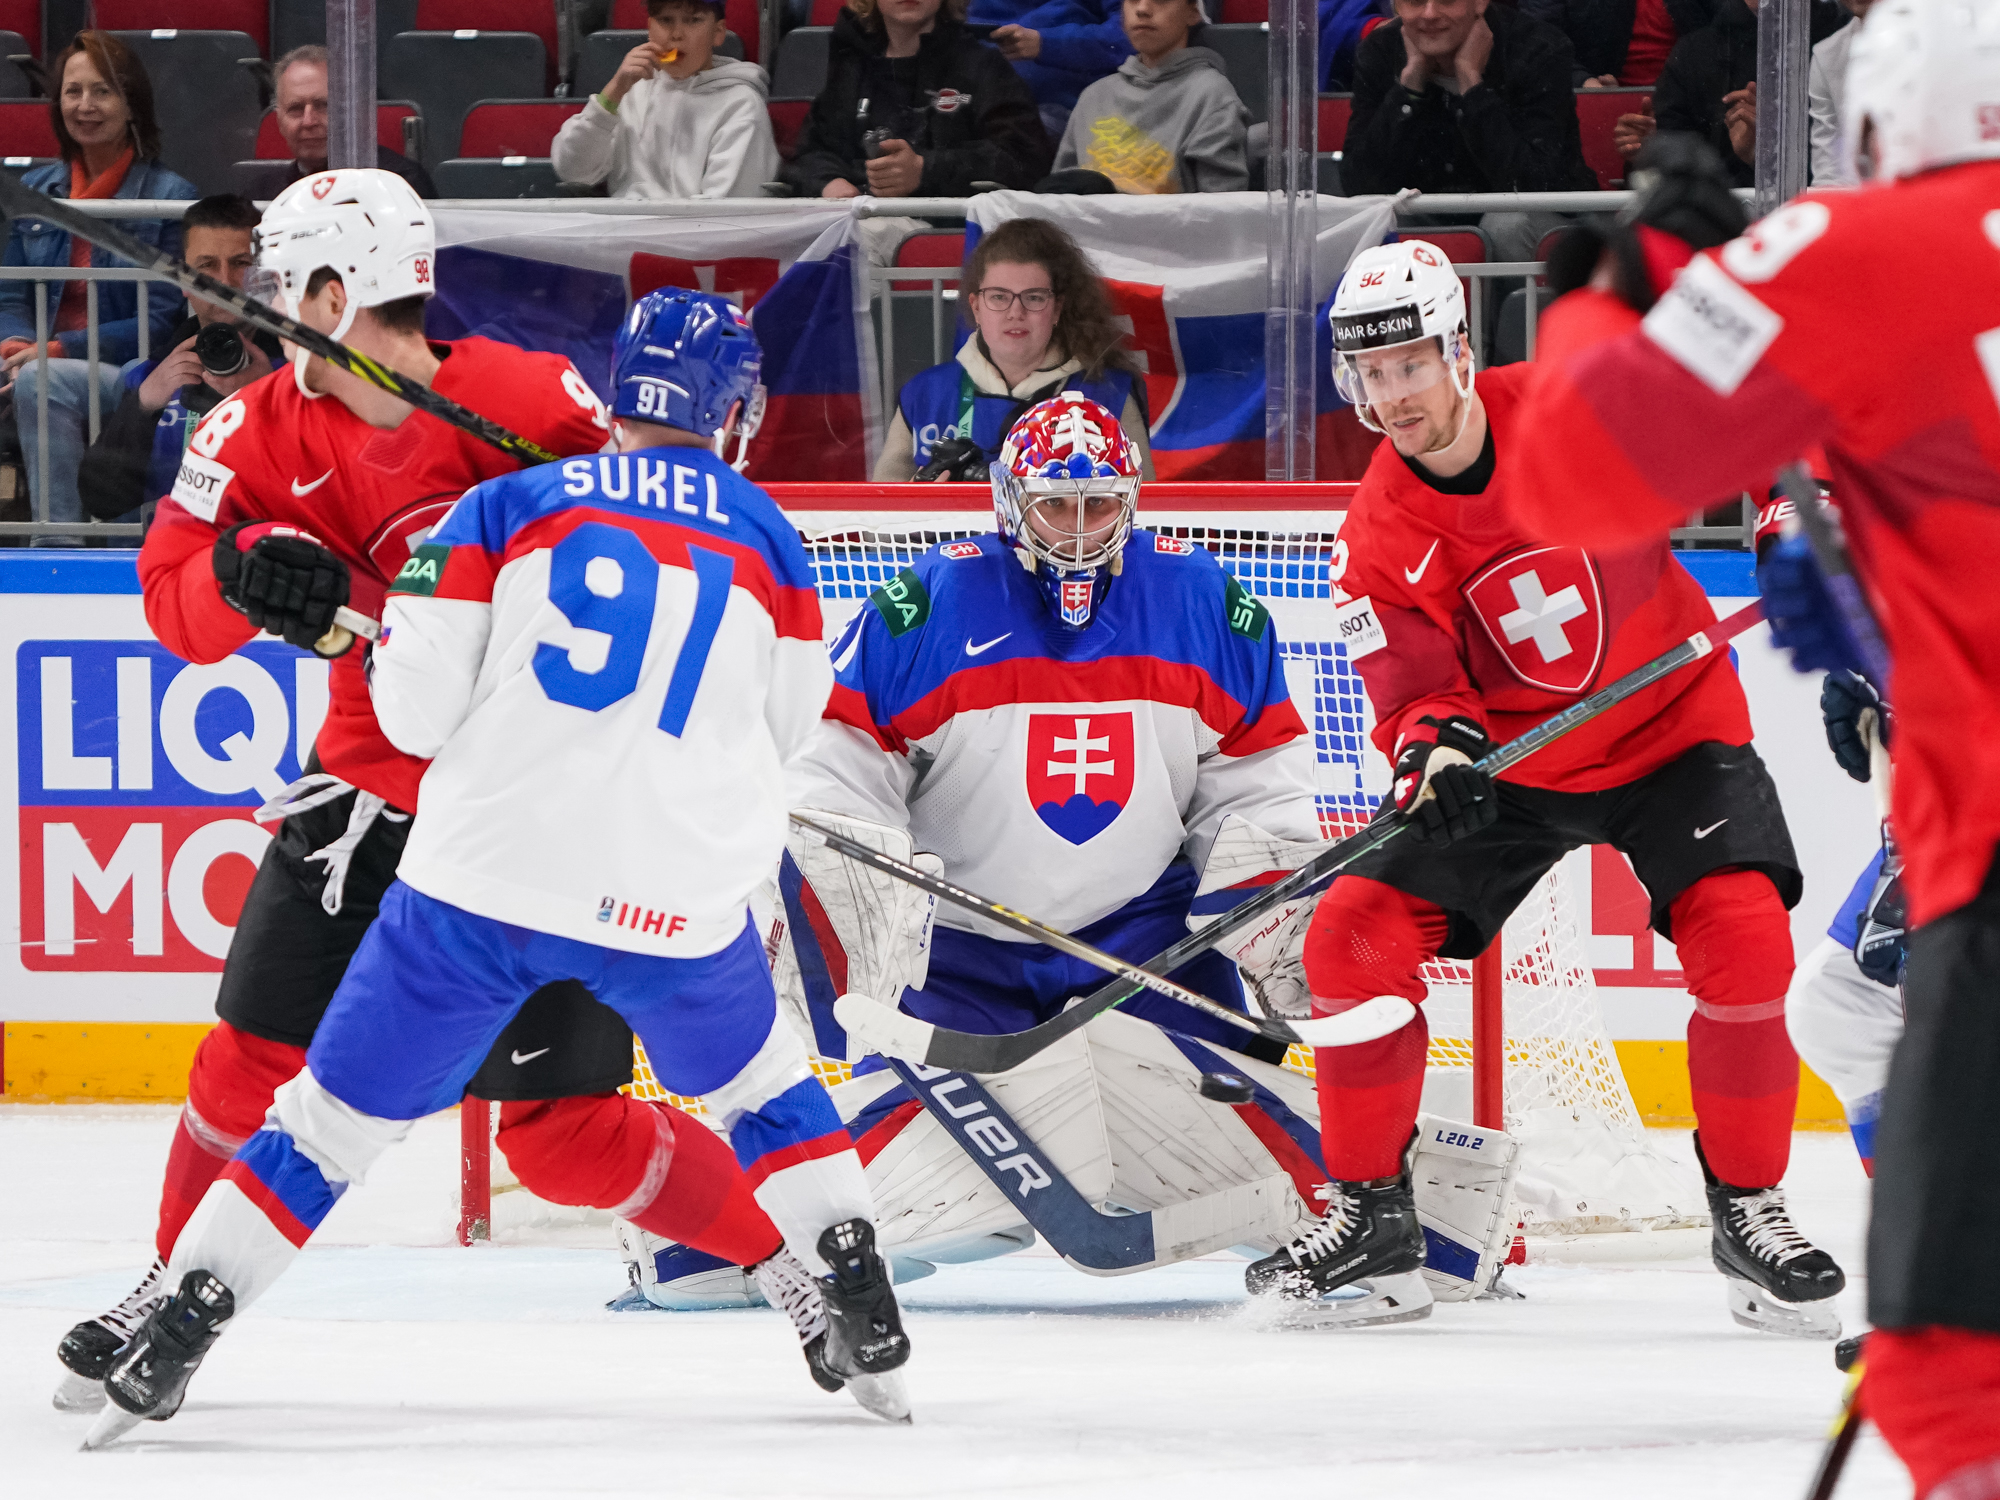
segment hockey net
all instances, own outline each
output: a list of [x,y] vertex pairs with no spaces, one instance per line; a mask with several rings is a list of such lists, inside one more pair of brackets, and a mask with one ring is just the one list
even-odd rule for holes
[[[1575,875],[1560,865],[1534,889],[1505,927],[1500,969],[1502,1025],[1475,1034],[1473,967],[1441,960],[1424,969],[1430,1037],[1424,1107],[1450,1117],[1472,1120],[1475,1053],[1498,1054],[1505,1127],[1523,1140],[1516,1208],[1524,1233],[1544,1236],[1705,1224],[1701,1189],[1684,1168],[1650,1144],[1605,1029],[1586,956]],[[1151,484],[1142,496],[1141,526],[1205,548],[1272,612],[1292,694],[1314,737],[1320,822],[1331,839],[1365,824],[1390,782],[1390,767],[1368,739],[1373,720],[1360,679],[1335,638],[1333,584],[1339,523],[1352,485],[1298,485],[1239,487]],[[937,543],[990,531],[993,517],[982,487],[847,486],[853,500],[829,500],[826,487],[774,486],[808,546],[831,639],[874,592]],[[701,1113],[700,1101],[671,1095],[656,1080],[640,1046],[631,1093]],[[818,1057],[814,1067],[828,1084],[847,1077],[846,1063]],[[1295,1047],[1288,1064],[1311,1076],[1311,1055]]]

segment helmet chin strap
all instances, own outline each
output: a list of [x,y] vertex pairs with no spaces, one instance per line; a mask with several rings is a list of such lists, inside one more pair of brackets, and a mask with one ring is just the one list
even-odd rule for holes
[[1426,451],[1433,453],[1444,452],[1455,446],[1463,436],[1469,423],[1471,402],[1473,391],[1473,382],[1469,372],[1464,384],[1460,384],[1458,365],[1454,364],[1451,373],[1452,382],[1461,399],[1461,419],[1451,441]]
[[[307,365],[312,356],[304,347],[295,344],[291,363],[295,382],[300,393],[308,400],[319,400],[325,393],[312,390],[308,384],[306,376]],[[336,326],[329,336],[336,341],[342,340],[350,330],[360,309],[357,302],[349,299]],[[287,298],[286,312],[295,322],[302,321],[300,299]]]

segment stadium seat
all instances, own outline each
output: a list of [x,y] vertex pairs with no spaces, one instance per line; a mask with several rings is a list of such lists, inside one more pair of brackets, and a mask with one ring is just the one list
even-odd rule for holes
[[157,30],[111,32],[134,52],[153,81],[164,164],[195,184],[205,194],[229,190],[234,162],[252,157],[264,107],[261,80],[249,65],[260,60],[253,37],[237,30]]
[[[298,46],[326,43],[326,0],[271,0],[271,56],[273,60]],[[378,70],[382,53],[389,39],[402,32],[417,29],[416,15],[418,0],[375,0]]]
[[[895,251],[894,264],[901,267],[938,268],[946,267],[956,270],[962,266],[965,253],[965,234],[961,231],[918,232],[904,239]],[[895,282],[892,286],[893,291],[912,291],[928,293],[933,283],[927,280]]]
[[[405,102],[377,102],[377,141],[393,150],[404,151],[405,137],[401,122],[419,115],[415,105]],[[278,128],[275,113],[267,110],[260,124],[257,138],[255,159],[288,161],[292,156]]]
[[1221,0],[1221,4],[1213,16],[1214,22],[1228,24],[1256,24],[1268,22],[1269,0]]
[[844,7],[844,0],[813,0],[810,16],[810,26],[829,28],[835,24],[841,11]]
[[[1521,362],[1529,358],[1526,336],[1527,287],[1518,287],[1505,297],[1500,310],[1494,349],[1488,363],[1488,367]],[[1554,299],[1554,290],[1538,284],[1535,289],[1538,320]]]
[[9,170],[17,173],[45,161],[59,158],[59,146],[50,117],[48,100],[18,101],[0,101],[0,156]]
[[1200,43],[1221,55],[1226,65],[1228,77],[1248,111],[1253,124],[1266,121],[1268,102],[1268,25],[1260,23],[1239,25],[1211,24],[1201,29]]
[[476,104],[465,116],[459,145],[464,158],[550,157],[551,144],[564,122],[584,107],[583,100],[487,100]]
[[[525,32],[538,37],[544,50],[544,76],[541,88],[520,91],[525,94],[551,95],[557,80],[557,65],[560,53],[554,0],[418,0],[415,30],[435,32],[476,30],[485,33]],[[499,91],[488,87],[483,97],[498,97]]]
[[1321,152],[1316,157],[1316,191],[1322,196],[1344,196],[1340,173],[1341,159],[1338,152]]
[[485,99],[537,97],[546,75],[546,52],[539,37],[521,32],[465,31],[449,32],[413,31],[394,36],[386,50],[377,94],[416,102],[425,121],[425,166],[432,167],[457,156],[462,118],[473,105]]
[[473,198],[492,199],[544,198],[575,196],[564,189],[549,158],[512,155],[501,158],[457,158],[441,162],[432,172],[441,199]]
[[[1406,240],[1423,240],[1442,250],[1453,264],[1483,264],[1494,260],[1491,243],[1485,232],[1476,226],[1453,226],[1442,228],[1411,228],[1400,236]],[[1472,301],[1472,283],[1470,278],[1461,277],[1469,311]]]
[[[726,0],[725,17],[730,33],[741,41],[744,51],[730,55],[761,61],[761,25],[759,0]],[[614,0],[608,27],[620,30],[644,30],[647,23],[646,0]]]
[[265,55],[270,33],[270,0],[93,0],[94,25],[102,30],[116,31],[169,29],[242,32],[252,38],[260,55]]
[[41,0],[0,0],[0,31],[10,32],[23,39],[26,45],[22,50],[35,58],[42,59],[43,11]]
[[827,77],[830,53],[831,28],[803,27],[789,32],[781,39],[771,73],[771,96],[775,99],[814,99],[824,89]]
[[1341,152],[1344,148],[1344,141],[1352,111],[1352,93],[1347,93],[1320,94],[1318,105],[1318,147],[1321,152]]
[[[629,51],[646,39],[644,30],[603,30],[584,36],[578,46],[573,87],[574,96],[583,99],[601,90],[615,73]],[[743,40],[732,31],[725,39],[718,54],[741,61],[745,55]]]
[[1583,154],[1586,162],[1597,176],[1601,188],[1608,190],[1623,186],[1627,164],[1613,144],[1613,132],[1619,115],[1641,112],[1642,102],[1651,96],[1651,90],[1643,88],[1576,90],[1575,97]]
[[34,96],[35,90],[29,74],[21,63],[33,61],[33,56],[26,38],[16,33],[0,30],[0,98],[28,98]]
[[772,99],[767,102],[767,113],[771,121],[775,143],[782,159],[789,161],[796,155],[796,141],[812,103],[811,99]]

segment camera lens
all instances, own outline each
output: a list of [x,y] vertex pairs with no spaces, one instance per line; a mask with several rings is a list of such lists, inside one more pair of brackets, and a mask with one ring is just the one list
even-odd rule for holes
[[241,372],[249,364],[249,353],[244,341],[233,327],[226,324],[210,324],[203,327],[197,336],[194,349],[206,372],[219,377],[229,376]]

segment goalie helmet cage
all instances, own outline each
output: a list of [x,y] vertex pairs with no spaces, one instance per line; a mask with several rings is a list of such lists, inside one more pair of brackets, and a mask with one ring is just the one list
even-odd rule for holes
[[[1604,1027],[1585,953],[1572,874],[1559,865],[1516,911],[1494,948],[1472,965],[1440,960],[1425,967],[1431,1035],[1425,1089],[1427,1110],[1516,1133],[1523,1143],[1515,1212],[1528,1235],[1570,1235],[1610,1230],[1691,1227],[1706,1224],[1704,1193],[1691,1171],[1650,1144]],[[1205,548],[1272,613],[1294,702],[1313,733],[1320,818],[1328,838],[1366,822],[1390,782],[1390,767],[1367,739],[1373,720],[1360,680],[1335,635],[1333,578],[1338,526],[1356,486],[1335,483],[1235,485],[1155,481],[1141,490],[1138,524],[1159,537]],[[993,530],[990,495],[983,485],[776,485],[769,489],[798,526],[815,570],[829,640],[884,585],[934,544]],[[470,1100],[460,1242],[485,1232],[491,1209],[476,1146],[485,1109]],[[699,1102],[670,1095],[659,1085],[638,1048],[632,1094],[699,1111]],[[847,1076],[845,1063],[816,1057],[814,1066],[828,1083]],[[1311,1055],[1295,1047],[1288,1064],[1311,1075]]]

